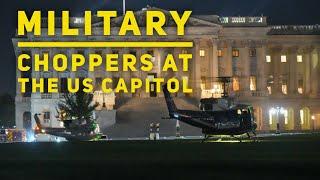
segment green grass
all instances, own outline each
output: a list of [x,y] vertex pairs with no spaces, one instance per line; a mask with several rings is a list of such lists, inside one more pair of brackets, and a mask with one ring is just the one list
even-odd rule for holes
[[281,177],[285,179],[301,179],[301,177],[306,177],[318,179],[319,176],[315,168],[320,169],[320,134],[314,134],[312,135],[286,136],[267,138],[263,138],[258,142],[234,143],[236,142],[223,143],[209,142],[205,143],[195,140],[159,141],[158,142],[142,141],[85,142],[73,143],[40,143],[18,144],[0,144],[0,177],[7,177],[10,179],[65,179],[75,179],[79,178],[84,179],[106,179],[109,177],[125,177],[129,179],[136,177],[143,179],[143,177],[152,177],[152,179],[179,179],[220,178],[240,179],[250,177],[256,179],[268,179],[276,177]]

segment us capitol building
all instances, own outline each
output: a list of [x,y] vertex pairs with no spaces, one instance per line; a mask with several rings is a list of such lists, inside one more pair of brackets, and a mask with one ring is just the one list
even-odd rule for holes
[[[23,53],[34,54],[47,52],[49,56],[61,52],[69,55],[75,53],[87,55],[91,53],[105,54],[110,53],[122,54],[127,53],[134,54],[138,57],[142,54],[148,53],[153,55],[153,61],[156,65],[151,72],[123,72],[111,73],[103,71],[88,72],[85,68],[75,73],[71,72],[58,73],[53,71],[45,72],[16,72],[17,77],[34,77],[39,78],[60,77],[60,94],[21,93],[19,84],[16,85],[16,122],[17,128],[36,128],[32,117],[36,113],[42,113],[41,119],[46,126],[53,127],[59,127],[63,125],[56,119],[56,103],[62,98],[62,94],[66,92],[66,77],[89,77],[94,79],[95,83],[94,100],[101,103],[96,112],[97,118],[107,132],[113,133],[117,136],[144,136],[148,131],[149,122],[161,122],[164,131],[168,128],[168,134],[175,129],[176,123],[168,120],[161,120],[161,116],[166,116],[167,112],[162,95],[154,92],[155,84],[151,84],[151,92],[147,93],[139,91],[134,94],[103,94],[100,87],[101,81],[104,77],[110,77],[116,80],[122,77],[128,80],[132,77],[146,78],[165,77],[171,76],[180,79],[187,79],[194,92],[191,96],[180,93],[175,94],[178,106],[196,108],[200,98],[214,97],[219,98],[222,92],[222,83],[209,81],[214,77],[231,77],[231,83],[228,89],[229,93],[237,102],[253,104],[255,116],[259,131],[273,131],[277,129],[278,122],[282,131],[304,131],[320,129],[320,25],[268,25],[267,18],[263,16],[253,17],[222,17],[215,15],[192,15],[186,26],[185,36],[181,37],[174,35],[175,27],[172,19],[167,20],[165,29],[169,35],[164,38],[157,36],[148,37],[120,36],[114,35],[106,37],[102,36],[103,28],[102,19],[95,17],[92,32],[98,34],[89,37],[83,36],[72,40],[109,41],[193,41],[195,47],[186,49],[180,48],[127,48],[45,49],[22,49],[17,47],[17,41],[46,41],[50,40],[61,41],[70,41],[70,38],[57,35],[52,39],[46,36],[36,37],[29,35],[12,39],[16,55]],[[161,72],[159,68],[168,52],[176,55],[182,53],[193,53],[189,72],[183,72],[180,64],[180,72]],[[134,13],[142,32],[145,28],[145,11],[159,8],[148,7]],[[120,27],[123,16],[111,19],[112,35]],[[73,17],[71,27],[82,27],[84,19],[79,17]],[[56,25],[61,24],[61,20],[57,19]],[[188,126],[184,132],[188,134]],[[61,32],[58,28],[55,32]],[[196,131],[190,130],[191,134]],[[167,14],[166,10],[161,10]],[[31,89],[30,84],[27,89]],[[117,127],[120,132],[116,132]]]

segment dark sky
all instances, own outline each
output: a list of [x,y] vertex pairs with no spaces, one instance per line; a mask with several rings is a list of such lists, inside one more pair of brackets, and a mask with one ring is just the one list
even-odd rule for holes
[[[194,14],[215,14],[225,16],[239,15],[244,16],[265,15],[269,17],[269,24],[320,24],[320,0],[127,0],[127,9],[137,10],[142,8],[149,4],[150,5],[165,9],[180,10],[192,10]],[[0,33],[1,56],[0,75],[0,93],[9,93],[14,95],[15,91],[15,72],[16,68],[15,61],[11,39],[14,35],[17,22],[17,10],[28,10],[26,11],[40,10],[45,11],[50,10],[54,10],[58,12],[62,10],[70,10],[72,15],[82,15],[83,10],[112,10],[116,9],[120,11],[122,10],[122,0],[2,0],[0,15],[1,20]]]

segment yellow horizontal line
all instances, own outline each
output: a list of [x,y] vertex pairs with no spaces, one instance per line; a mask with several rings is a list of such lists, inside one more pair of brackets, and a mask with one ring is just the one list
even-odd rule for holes
[[85,42],[81,41],[83,42],[18,42],[18,47],[21,48],[88,48],[92,47],[101,48],[107,47],[118,48],[131,48],[135,47],[148,48],[157,48],[174,47],[189,48],[193,47],[193,42],[148,42],[144,41],[136,42],[128,41],[130,42],[91,42],[87,41]]

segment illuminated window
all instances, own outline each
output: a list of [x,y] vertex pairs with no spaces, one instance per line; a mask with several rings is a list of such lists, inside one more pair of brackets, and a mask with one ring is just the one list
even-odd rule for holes
[[270,75],[267,80],[267,87],[269,95],[273,94],[272,93],[272,85],[274,81],[273,79],[274,79],[272,75]]
[[283,63],[287,62],[287,58],[286,55],[282,55],[281,58],[281,62]]
[[43,119],[45,123],[49,123],[50,121],[50,112],[44,112],[44,119]]
[[200,86],[201,90],[205,90],[206,88],[205,83],[201,83]]
[[223,51],[221,49],[217,51],[217,55],[218,57],[222,57],[223,55]]
[[299,94],[303,94],[303,79],[300,79],[298,82],[298,92]]
[[284,115],[285,125],[289,124],[288,123],[288,110],[282,110],[282,112],[280,112]]
[[50,112],[44,112],[44,119],[50,119]]
[[248,19],[249,23],[262,23],[263,21],[263,17],[249,17],[249,21]]
[[213,98],[221,98],[223,92],[223,88],[221,83],[214,83],[213,85],[213,89],[211,91],[212,95],[213,93]]
[[221,23],[228,23],[229,22],[229,18],[227,17],[220,17],[219,19]]
[[200,53],[200,57],[204,57],[205,55],[205,50],[200,50],[199,55]]
[[275,109],[273,108],[269,110],[269,125],[272,125],[273,123],[273,116],[275,112]]
[[187,76],[182,76],[182,80],[186,83],[184,84],[189,84],[189,77]]
[[234,23],[245,23],[246,22],[246,18],[244,17],[231,17],[231,22]]
[[297,62],[303,62],[303,59],[302,55],[297,55]]
[[288,88],[287,84],[288,86],[287,79],[287,75],[285,74],[286,75],[281,75],[280,78],[281,90],[284,95],[287,95],[288,93]]
[[282,87],[281,85],[282,89],[282,93],[286,95],[287,95],[288,91],[287,86],[287,82],[286,81],[282,81]]
[[282,86],[282,93],[286,95],[287,95],[287,86],[288,85],[284,84]]
[[271,86],[267,86],[267,89],[270,96],[272,93],[272,87]]
[[239,84],[239,78],[238,77],[234,77],[233,80],[233,85],[232,83],[233,87],[233,91],[239,91],[240,89],[240,84],[239,86],[240,82]]
[[256,91],[256,77],[255,76],[251,76],[250,79],[250,91]]
[[256,57],[256,49],[255,48],[251,48],[249,51],[249,56],[252,57]]
[[304,110],[302,108],[300,111],[300,122],[303,126],[304,122]]
[[239,57],[240,54],[239,51],[240,50],[234,49],[232,51],[232,56],[235,57]]
[[84,23],[84,19],[82,18],[77,17],[77,18],[74,19],[74,23],[77,24],[83,24]]
[[272,56],[268,55],[266,57],[266,62],[269,63],[271,62],[271,57]]

